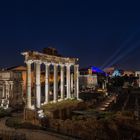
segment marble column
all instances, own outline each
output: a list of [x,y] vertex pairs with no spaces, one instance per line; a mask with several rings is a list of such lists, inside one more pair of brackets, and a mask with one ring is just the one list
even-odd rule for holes
[[14,97],[13,92],[13,81],[10,81],[10,95],[12,99]]
[[58,64],[54,64],[56,63],[52,64],[54,65],[54,83],[53,87],[54,85],[53,94],[53,102],[57,102],[58,90],[58,75],[57,70]]
[[41,104],[41,91],[40,78],[40,72],[41,70],[40,69],[41,61],[35,61],[36,71],[36,75],[35,80],[36,78],[35,82],[36,80],[36,107],[39,108],[40,108]]
[[27,94],[26,92],[27,100],[27,108],[31,109],[31,67],[32,61],[28,60],[30,61],[27,61],[25,62],[27,66],[27,72],[26,76],[27,84]]
[[74,68],[74,93],[76,98],[79,99],[79,65],[75,65]]
[[79,65],[77,65],[77,99],[79,99]]
[[73,83],[74,82],[73,73],[71,75],[71,93],[73,97],[73,92],[74,88]]
[[6,81],[6,99],[9,99],[10,93],[9,94],[10,90],[10,86],[8,81]]
[[106,83],[102,82],[102,89],[105,89],[105,84]]
[[107,86],[107,81],[105,79],[105,90]]
[[140,88],[140,72],[138,75],[138,84]]
[[45,65],[45,103],[46,105],[49,101],[49,71],[50,63],[46,63],[48,62],[44,63]]
[[62,101],[64,98],[64,65],[63,64],[59,65],[61,66],[61,71],[60,76],[61,74],[60,84],[61,98]]
[[2,98],[6,97],[5,96],[5,84],[3,82],[2,93]]
[[67,87],[67,98],[66,96],[67,99],[71,98],[70,85],[70,66],[72,65],[68,64],[66,66],[66,71],[67,75],[66,73],[67,77],[66,75]]
[[[20,95],[23,99],[24,93],[23,87],[24,87],[23,81],[20,82],[20,87],[21,95]],[[13,84],[12,86],[12,92],[13,90]]]

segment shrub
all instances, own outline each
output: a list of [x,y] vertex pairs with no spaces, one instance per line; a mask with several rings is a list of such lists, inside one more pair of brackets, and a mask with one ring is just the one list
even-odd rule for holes
[[11,112],[8,110],[6,110],[2,108],[0,108],[0,118],[8,116],[11,116]]
[[20,119],[16,118],[10,118],[6,120],[6,125],[10,127],[16,128],[16,129],[20,128],[29,129],[40,129],[40,127],[32,124],[33,123],[27,122],[22,122]]

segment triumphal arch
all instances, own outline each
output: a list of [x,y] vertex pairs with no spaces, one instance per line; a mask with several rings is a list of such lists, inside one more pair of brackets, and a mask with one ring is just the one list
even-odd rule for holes
[[[62,101],[66,99],[70,99],[74,98],[79,99],[79,70],[78,59],[76,58],[64,57],[60,56],[50,55],[33,51],[29,51],[27,52],[23,52],[22,54],[25,58],[25,62],[27,66],[27,93],[26,108],[31,109],[40,109],[41,105],[51,103],[49,102],[55,103],[59,101]],[[45,98],[43,103],[42,104],[41,97],[41,82],[40,78],[41,74],[41,66],[44,65],[45,79]],[[35,78],[34,76],[35,82],[35,101],[33,105],[31,94],[33,89],[31,87],[32,79],[31,77],[32,65],[34,65],[35,73]],[[53,98],[51,102],[49,98],[50,90],[50,84],[49,80],[50,72],[50,67],[53,74],[53,86],[52,90]],[[59,92],[59,97],[58,95]],[[58,77],[59,75],[59,79]]]

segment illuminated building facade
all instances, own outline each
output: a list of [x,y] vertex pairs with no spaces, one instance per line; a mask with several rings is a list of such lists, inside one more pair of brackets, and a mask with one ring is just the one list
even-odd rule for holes
[[128,76],[132,76],[133,75],[134,77],[135,73],[136,72],[129,70],[124,70],[123,72],[123,76],[127,75]]
[[105,73],[101,70],[98,68],[94,66],[91,66],[91,67],[80,69],[80,77],[79,75],[80,87],[81,89],[90,88],[96,88],[94,87],[98,86],[99,82],[98,84],[98,78],[101,76],[105,76]]
[[[27,68],[24,66],[15,66],[13,67],[7,68],[8,71],[17,72],[21,73],[23,84],[23,88],[22,86],[23,90],[23,98],[26,94],[26,82],[27,82],[26,78],[26,74]],[[31,76],[33,80],[34,74],[34,73],[32,70],[31,75]],[[32,80],[31,86],[32,89],[33,87],[34,82]]]
[[107,67],[109,68],[105,68],[104,71],[106,73],[109,75],[112,75],[116,68],[114,67]]
[[90,74],[86,74],[88,75],[79,75],[79,85],[80,89],[93,88],[95,88],[96,87],[98,83],[97,82],[97,75],[96,74],[92,75]]
[[22,80],[22,74],[20,72],[16,72],[5,70],[1,71],[0,72],[0,106],[6,109],[10,106],[9,105],[13,107],[17,107],[15,106],[20,105],[23,103],[22,92],[23,91],[22,88],[23,81]]

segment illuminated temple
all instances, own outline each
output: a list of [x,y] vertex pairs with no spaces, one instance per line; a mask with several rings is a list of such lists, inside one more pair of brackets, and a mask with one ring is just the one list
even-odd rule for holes
[[[27,66],[27,79],[26,108],[31,109],[35,109],[35,108],[39,109],[42,105],[47,104],[50,102],[54,103],[60,101],[67,99],[71,99],[74,98],[79,99],[79,79],[78,81],[79,70],[78,59],[76,58],[63,57],[58,55],[54,55],[45,53],[41,53],[33,51],[29,51],[27,52],[23,52],[22,54],[25,58],[25,62]],[[41,74],[42,66],[44,66],[45,76],[45,85],[44,83],[45,89],[44,94],[45,98],[42,102],[41,78]],[[50,88],[50,80],[49,82],[50,76],[50,72],[52,73],[53,70],[53,89]],[[31,75],[32,67],[33,65],[35,72],[34,80]],[[33,103],[32,98],[32,93],[31,89],[35,91],[35,100]],[[34,89],[30,88],[32,87],[32,81],[35,80],[35,85]],[[51,100],[50,96],[50,92],[51,93],[53,94],[53,98]]]

